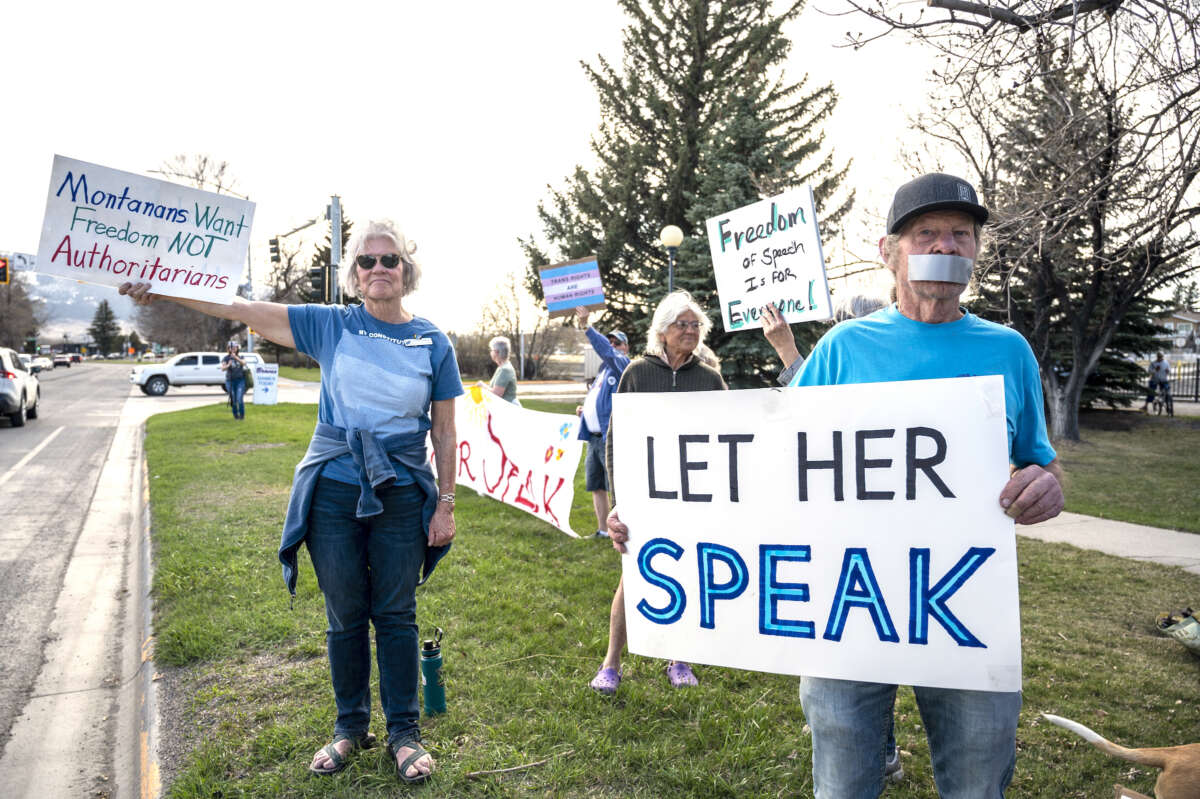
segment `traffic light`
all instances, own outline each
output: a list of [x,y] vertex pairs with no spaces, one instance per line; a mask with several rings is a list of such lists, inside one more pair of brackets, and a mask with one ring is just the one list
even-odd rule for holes
[[10,281],[9,270],[10,270],[8,257],[0,257],[0,285],[7,285]]
[[322,303],[328,303],[328,292],[326,282],[326,269],[323,265],[308,269],[310,286],[320,299]]
[[270,262],[275,263],[280,263],[281,259],[280,254],[279,240],[277,237],[269,239]]

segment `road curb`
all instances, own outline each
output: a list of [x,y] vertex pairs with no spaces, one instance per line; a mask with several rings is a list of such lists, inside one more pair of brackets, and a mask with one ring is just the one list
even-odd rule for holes
[[128,600],[122,642],[123,689],[118,699],[118,727],[115,757],[117,796],[121,799],[157,799],[162,793],[159,753],[159,719],[153,655],[153,605],[151,594],[153,573],[148,474],[144,454],[145,422],[138,424],[134,447],[135,476],[131,483],[130,498],[133,509],[129,539],[132,545],[128,563],[126,586]]

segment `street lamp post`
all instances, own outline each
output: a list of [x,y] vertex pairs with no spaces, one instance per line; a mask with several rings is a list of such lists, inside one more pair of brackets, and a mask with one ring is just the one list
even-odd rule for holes
[[673,274],[676,255],[678,248],[683,240],[683,232],[678,226],[672,225],[668,225],[662,229],[660,236],[660,242],[667,250],[669,259],[668,280],[668,293],[673,292]]

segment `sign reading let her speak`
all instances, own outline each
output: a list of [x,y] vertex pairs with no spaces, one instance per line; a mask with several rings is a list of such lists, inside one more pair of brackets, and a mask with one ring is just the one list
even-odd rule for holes
[[789,323],[830,319],[832,313],[813,194],[807,185],[709,219],[706,223],[709,245],[725,329],[729,331],[761,328],[761,308],[772,303]]
[[863,681],[996,691],[1017,691],[1022,682],[1014,525],[997,503],[1009,475],[1003,379],[992,376],[858,385],[677,394],[617,394],[613,402],[614,466],[619,512],[631,533],[623,568],[629,649],[640,654],[761,671]]
[[118,286],[126,282],[150,283],[153,293],[231,304],[246,260],[254,208],[254,203],[55,155],[36,263],[37,272],[103,285]]

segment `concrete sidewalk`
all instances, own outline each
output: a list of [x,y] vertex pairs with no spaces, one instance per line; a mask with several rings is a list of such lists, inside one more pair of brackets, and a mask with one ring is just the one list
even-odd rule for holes
[[1031,526],[1021,526],[1017,528],[1019,535],[1044,541],[1066,543],[1082,548],[1127,558],[1160,564],[1178,566],[1194,574],[1200,575],[1200,534],[1175,531],[1124,522],[1108,520],[1076,513],[1064,512],[1054,519]]

